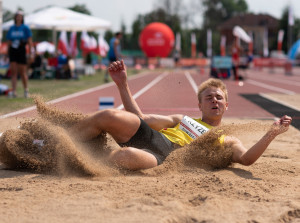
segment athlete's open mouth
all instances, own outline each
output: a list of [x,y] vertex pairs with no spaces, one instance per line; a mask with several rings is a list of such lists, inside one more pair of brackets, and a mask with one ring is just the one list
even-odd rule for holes
[[217,107],[212,107],[213,110],[214,108],[214,110],[219,108]]

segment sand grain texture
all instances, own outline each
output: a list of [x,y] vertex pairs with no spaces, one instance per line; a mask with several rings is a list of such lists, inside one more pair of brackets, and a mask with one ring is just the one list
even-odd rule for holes
[[[219,222],[300,222],[300,193],[299,189],[300,181],[299,175],[300,169],[300,132],[292,127],[285,133],[277,137],[258,161],[253,165],[248,167],[236,164],[224,168],[216,169],[195,162],[197,153],[192,149],[188,149],[188,156],[184,150],[177,150],[170,155],[164,164],[156,168],[142,171],[121,171],[107,166],[101,158],[101,153],[85,150],[87,145],[80,145],[80,150],[77,149],[78,145],[68,135],[65,128],[40,120],[35,122],[12,118],[0,120],[0,132],[10,129],[5,138],[21,138],[27,134],[26,140],[38,137],[29,131],[33,124],[35,129],[42,126],[47,126],[40,134],[47,133],[53,141],[69,145],[68,150],[70,157],[78,157],[67,164],[53,157],[56,168],[48,173],[35,171],[22,170],[8,170],[5,165],[0,163],[0,210],[1,222],[113,222],[176,223]],[[272,121],[224,119],[232,134],[238,136],[247,148],[254,144],[263,134]],[[113,140],[108,136],[107,146],[110,150],[116,147]],[[16,129],[19,124],[25,123],[21,129]],[[61,133],[59,137],[55,139],[57,130]],[[91,142],[92,147],[98,142]],[[41,162],[41,157],[35,158]],[[22,159],[27,159],[25,154]]]

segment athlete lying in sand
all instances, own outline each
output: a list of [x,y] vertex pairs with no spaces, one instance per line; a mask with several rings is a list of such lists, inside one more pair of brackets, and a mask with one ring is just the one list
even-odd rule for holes
[[[222,116],[228,107],[228,98],[226,86],[221,80],[215,79],[210,79],[204,82],[200,85],[198,94],[199,108],[202,113],[202,119],[192,119],[184,115],[178,114],[166,116],[153,114],[143,114],[141,110],[132,96],[128,85],[126,69],[123,61],[118,61],[111,64],[108,70],[120,93],[126,111],[114,109],[109,109],[98,112],[80,121],[70,128],[71,133],[81,140],[85,141],[93,139],[103,132],[109,133],[122,148],[112,151],[109,157],[109,161],[121,167],[133,170],[152,168],[162,163],[169,154],[177,148],[189,144],[197,137],[210,129],[221,125]],[[275,122],[261,139],[248,150],[243,145],[239,139],[231,136],[223,136],[219,138],[219,142],[225,146],[230,145],[232,152],[232,162],[247,165],[253,164],[263,153],[274,138],[278,135],[287,131],[292,120],[291,117],[285,115]]]

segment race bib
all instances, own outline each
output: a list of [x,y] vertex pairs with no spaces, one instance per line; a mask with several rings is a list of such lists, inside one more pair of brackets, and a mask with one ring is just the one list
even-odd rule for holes
[[20,46],[20,40],[15,40],[13,41],[11,46],[16,49]]
[[203,125],[199,123],[193,119],[187,116],[184,116],[180,123],[179,128],[180,129],[190,136],[193,139],[195,139],[199,136],[207,132],[209,129]]

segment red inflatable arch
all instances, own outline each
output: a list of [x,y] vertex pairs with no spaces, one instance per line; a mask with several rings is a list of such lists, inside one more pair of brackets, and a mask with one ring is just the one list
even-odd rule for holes
[[173,47],[174,43],[174,34],[170,27],[165,24],[157,22],[153,22],[155,23],[151,23],[144,28],[141,33],[139,37],[139,43],[141,48],[148,58],[149,57],[167,57],[171,51]]

